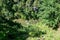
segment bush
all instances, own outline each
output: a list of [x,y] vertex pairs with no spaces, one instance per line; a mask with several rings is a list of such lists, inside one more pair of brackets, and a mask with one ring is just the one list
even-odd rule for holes
[[[52,40],[52,37],[54,33],[52,33],[56,31],[54,31],[50,28],[57,29],[58,27],[58,25],[60,21],[60,13],[59,15],[60,11],[60,1],[58,0],[0,0],[0,40],[30,40],[29,38],[32,37],[32,39],[31,40],[36,39],[34,38],[36,37],[40,37],[45,36],[46,37],[45,40]],[[24,19],[30,21],[28,20],[34,19],[32,20],[36,20],[38,21],[34,24],[35,23],[29,23],[31,24],[27,25],[29,24],[23,25],[22,24],[17,22],[14,22],[12,21],[16,19]]]

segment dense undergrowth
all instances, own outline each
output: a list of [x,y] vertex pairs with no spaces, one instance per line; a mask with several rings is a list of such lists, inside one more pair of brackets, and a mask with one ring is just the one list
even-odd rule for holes
[[56,31],[57,28],[58,30],[59,25],[58,25],[60,21],[60,0],[0,0],[0,40],[60,40],[59,36],[60,38],[59,34],[56,35],[59,35],[55,37],[56,33],[55,35]]

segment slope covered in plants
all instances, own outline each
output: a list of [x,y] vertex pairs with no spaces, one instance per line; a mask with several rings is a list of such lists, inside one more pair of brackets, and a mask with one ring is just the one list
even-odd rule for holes
[[59,40],[59,35],[57,39],[57,36],[55,38],[54,34],[56,33],[57,34],[56,31],[58,28],[60,24],[59,25],[60,19],[60,0],[0,0],[0,40]]

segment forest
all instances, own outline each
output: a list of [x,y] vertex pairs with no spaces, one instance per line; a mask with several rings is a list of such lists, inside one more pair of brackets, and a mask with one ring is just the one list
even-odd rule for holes
[[0,40],[60,40],[60,0],[0,0]]

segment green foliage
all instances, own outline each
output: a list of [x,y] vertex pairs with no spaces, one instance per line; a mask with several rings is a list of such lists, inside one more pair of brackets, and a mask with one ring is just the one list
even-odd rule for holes
[[[49,23],[45,23],[53,27],[56,27],[54,26],[58,23],[56,22],[59,22],[60,18],[59,20],[60,17],[60,13],[59,15],[60,12],[59,10],[60,8],[59,4],[60,6],[59,1],[55,0],[16,0],[18,1],[14,0],[5,0],[7,1],[1,0],[0,3],[2,8],[1,9],[1,14],[3,15],[8,19],[13,19],[20,18],[29,20],[30,19],[40,19],[41,21],[41,19],[46,21],[47,19]],[[3,3],[2,4],[2,2],[3,2]]]
[[[45,39],[43,40],[51,40],[56,38],[56,39],[57,40],[59,40],[59,38],[59,36],[53,37],[55,36],[53,35],[55,31],[53,31],[53,29],[57,29],[58,28],[58,24],[60,21],[60,1],[58,0],[0,0],[0,40],[38,40],[38,36],[41,40]],[[20,22],[17,20],[18,22],[14,22],[12,21],[16,19],[22,19],[28,20],[25,24],[24,26],[24,23],[25,21],[22,22],[21,20],[22,23],[18,23]],[[35,20],[34,22],[30,21],[31,19],[36,20],[38,21],[36,22]],[[27,23],[30,22],[32,23]],[[57,39],[56,37],[57,37],[58,37]],[[53,28],[50,28],[51,27]],[[46,38],[43,38],[44,37]]]

